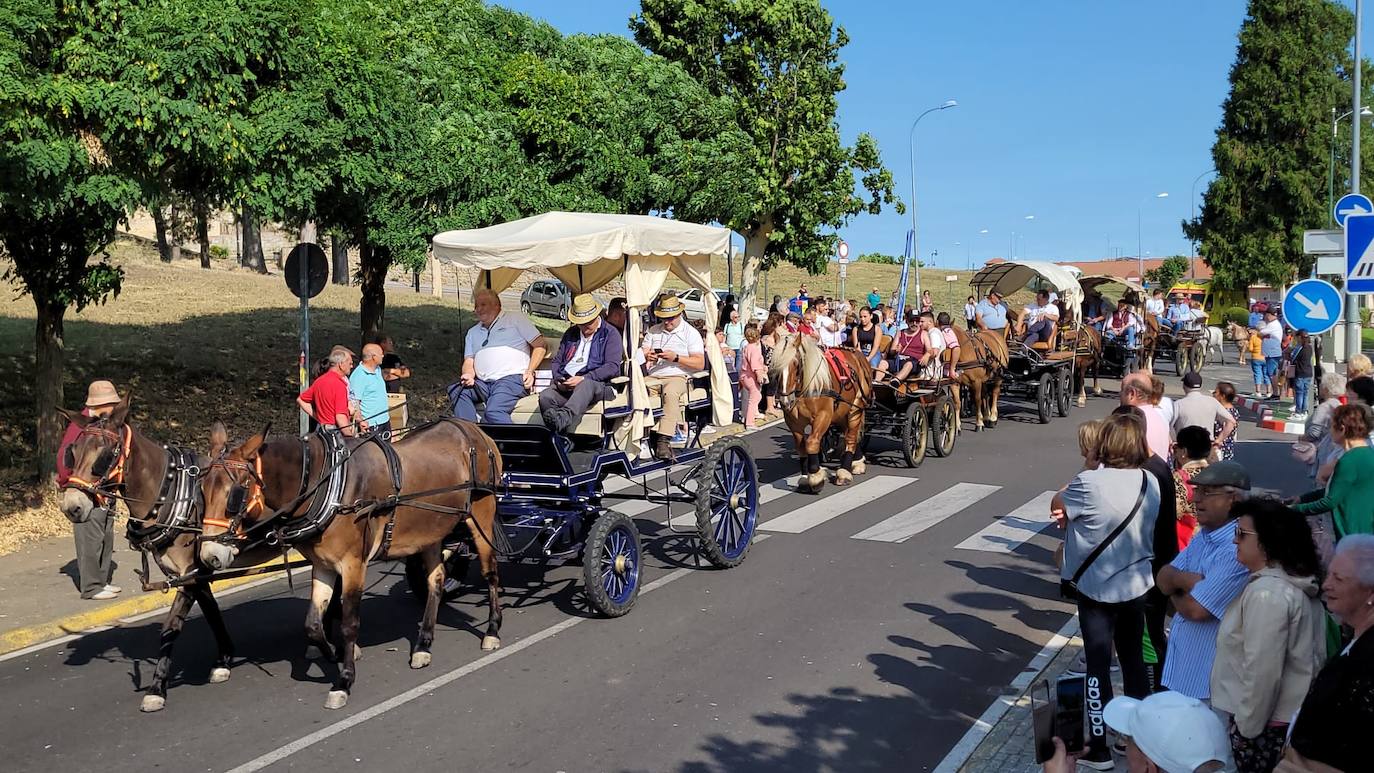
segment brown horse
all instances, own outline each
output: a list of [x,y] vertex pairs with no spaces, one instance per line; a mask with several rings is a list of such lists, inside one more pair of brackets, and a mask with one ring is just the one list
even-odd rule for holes
[[968,388],[972,399],[976,431],[997,422],[997,403],[1000,392],[1001,373],[1010,360],[1004,330],[985,330],[972,334],[955,327],[956,336],[959,342],[960,359],[958,365],[958,382]]
[[129,403],[127,396],[107,418],[92,418],[73,411],[59,411],[82,429],[69,451],[68,467],[73,472],[64,489],[61,510],[76,523],[88,518],[93,507],[112,507],[114,500],[124,501],[129,515],[127,532],[130,544],[144,555],[143,579],[146,583],[149,559],[170,578],[184,578],[161,628],[159,658],[140,707],[144,711],[158,711],[164,707],[174,645],[193,606],[199,604],[219,649],[210,672],[209,683],[228,681],[234,648],[208,580],[198,576],[196,557],[196,533],[199,527],[201,505],[196,477],[209,460],[188,450],[167,446],[148,438],[127,422]]
[[[494,442],[473,423],[447,418],[414,430],[393,445],[377,439],[348,441],[347,462],[328,467],[326,442],[319,436],[267,440],[261,432],[228,451],[222,426],[211,435],[213,460],[203,478],[206,524],[200,550],[202,562],[213,568],[229,565],[248,535],[272,528],[297,538],[292,543],[313,565],[312,597],[306,624],[307,638],[329,658],[343,661],[324,706],[328,709],[345,707],[355,678],[361,596],[369,561],[419,556],[429,586],[418,637],[410,655],[411,668],[427,667],[446,573],[440,556],[445,540],[461,522],[467,526],[488,587],[489,618],[481,649],[496,650],[502,617],[496,551],[503,538],[498,531],[495,488],[501,477],[500,453]],[[322,620],[334,592],[336,578],[341,581],[341,640],[336,648],[329,640]],[[339,505],[319,530],[301,529],[320,512],[315,499],[336,497]],[[336,475],[344,475],[341,488],[335,485]],[[393,451],[397,465],[388,461]]]
[[851,484],[853,475],[863,474],[865,467],[862,456],[856,453],[863,429],[864,413],[873,397],[872,369],[865,356],[853,349],[832,349],[842,360],[851,374],[842,383],[827,361],[825,352],[812,337],[797,333],[784,339],[773,354],[768,378],[776,384],[786,423],[792,432],[801,467],[802,477],[798,487],[800,491],[818,493],[824,486],[826,475],[820,464],[821,447],[827,431],[831,426],[842,426],[845,431],[841,463],[835,474],[835,486],[845,486]]
[[1091,370],[1094,396],[1099,396],[1103,393],[1099,383],[1099,366],[1103,353],[1103,334],[1093,327],[1081,326],[1071,338],[1074,349],[1074,390],[1077,394],[1077,405],[1083,408],[1086,404],[1086,387],[1088,375]]

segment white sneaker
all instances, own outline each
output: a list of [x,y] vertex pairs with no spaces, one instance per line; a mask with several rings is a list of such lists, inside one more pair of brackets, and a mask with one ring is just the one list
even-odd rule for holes
[[118,586],[111,584],[106,584],[103,588],[103,590],[116,594],[122,593],[122,588]]
[[90,600],[109,600],[117,597],[116,593],[103,588],[100,591],[87,598]]
[[718,431],[713,425],[707,424],[701,429],[701,434],[714,434]]
[[1289,420],[1292,421],[1306,421],[1308,418],[1308,414],[1304,412],[1305,413],[1295,413],[1290,415]]

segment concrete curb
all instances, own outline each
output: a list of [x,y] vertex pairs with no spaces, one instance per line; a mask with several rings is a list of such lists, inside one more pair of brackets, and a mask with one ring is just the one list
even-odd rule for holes
[[[0,656],[39,645],[63,637],[113,626],[127,618],[168,607],[174,597],[172,593],[146,592],[121,599],[88,611],[67,616],[46,622],[0,633]],[[260,574],[217,581],[214,586],[217,590],[234,588],[263,580],[265,575]],[[280,565],[283,559],[277,558],[262,566]],[[293,552],[290,560],[300,560],[301,556]]]
[[1303,434],[1305,431],[1305,423],[1300,421],[1296,422],[1280,418],[1269,418],[1265,417],[1256,422],[1257,426],[1266,429],[1288,434]]

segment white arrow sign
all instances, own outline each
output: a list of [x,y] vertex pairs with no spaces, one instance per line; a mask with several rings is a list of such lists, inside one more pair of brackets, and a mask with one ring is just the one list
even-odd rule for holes
[[1351,204],[1344,208],[1338,209],[1338,213],[1342,216],[1347,217],[1351,215],[1358,215],[1369,214],[1369,210],[1357,203],[1355,204]]
[[1315,320],[1329,320],[1331,317],[1323,299],[1319,299],[1314,303],[1300,292],[1293,295],[1293,299],[1306,308],[1309,317]]

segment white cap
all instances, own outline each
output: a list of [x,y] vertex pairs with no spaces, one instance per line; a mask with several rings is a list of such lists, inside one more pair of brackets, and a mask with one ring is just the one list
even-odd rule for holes
[[1115,697],[1104,709],[1103,718],[1107,725],[1123,735],[1130,736],[1142,753],[1167,773],[1193,773],[1197,768],[1214,761],[1224,762],[1226,771],[1235,770],[1228,733],[1220,718],[1205,703],[1180,693],[1167,691],[1151,695],[1143,700],[1126,697]]

